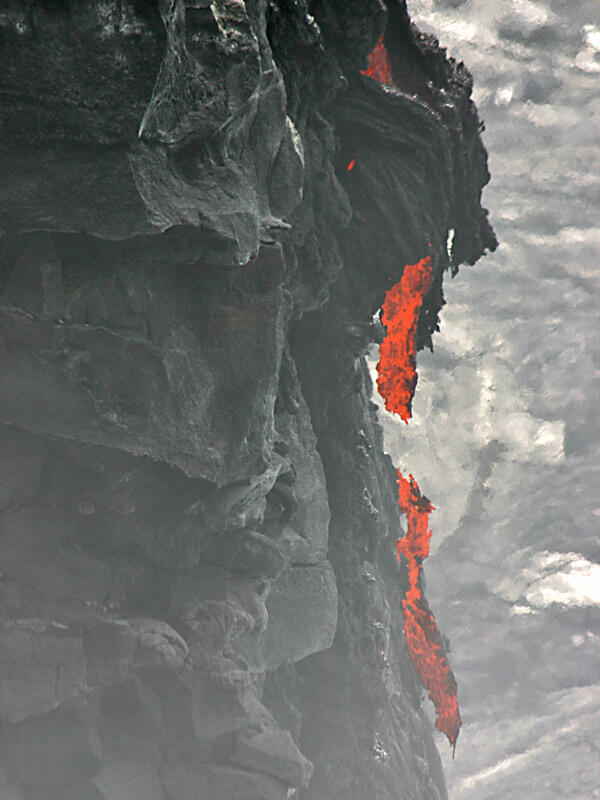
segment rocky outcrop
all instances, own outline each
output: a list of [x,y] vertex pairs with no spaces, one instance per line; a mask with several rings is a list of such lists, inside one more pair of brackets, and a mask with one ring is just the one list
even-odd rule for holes
[[[123,0],[51,4],[16,0],[0,11],[2,63],[0,214],[0,796],[17,800],[168,800],[444,798],[444,780],[404,638],[400,611],[407,569],[395,560],[393,542],[401,529],[394,470],[382,446],[363,354],[382,334],[373,316],[406,264],[431,255],[434,276],[419,319],[419,347],[430,342],[442,301],[442,274],[496,246],[479,197],[488,175],[468,73],[411,26],[402,1],[276,0]],[[360,72],[382,33],[391,61],[394,87],[384,86]]]

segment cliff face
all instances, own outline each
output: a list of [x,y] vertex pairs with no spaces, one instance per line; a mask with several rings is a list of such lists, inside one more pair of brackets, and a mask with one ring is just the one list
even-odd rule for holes
[[[383,449],[363,353],[382,334],[373,317],[406,265],[430,255],[434,275],[419,318],[418,345],[429,344],[442,302],[442,274],[496,246],[479,198],[488,175],[468,73],[411,26],[402,1],[282,0],[125,0],[48,3],[16,0],[0,9],[2,64],[0,216],[0,642],[1,796],[18,800],[169,800],[443,798],[447,795],[429,725],[420,709],[420,689],[406,649],[400,607],[409,579],[392,546],[401,530],[395,472]],[[391,64],[392,88],[361,73],[382,33]]]

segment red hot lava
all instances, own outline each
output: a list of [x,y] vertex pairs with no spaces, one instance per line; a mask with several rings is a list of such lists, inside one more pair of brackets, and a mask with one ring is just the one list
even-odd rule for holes
[[[434,704],[437,714],[436,727],[447,736],[454,749],[461,725],[455,678],[448,662],[439,629],[421,589],[421,570],[423,561],[429,555],[431,534],[429,527],[429,514],[435,509],[429,500],[422,495],[413,476],[406,480],[398,469],[399,505],[407,520],[407,535],[396,542],[397,557],[406,559],[408,567],[409,588],[402,601],[406,642],[413,665]],[[381,321],[386,328],[386,336],[379,349],[377,386],[388,412],[397,413],[407,423],[411,416],[411,406],[417,383],[416,360],[416,338],[418,321],[424,298],[431,287],[433,278],[432,258],[428,255],[415,264],[405,266],[401,280],[387,292],[382,309]],[[382,36],[370,56],[368,69],[362,73],[386,85],[394,85],[390,60]],[[347,168],[355,165],[354,159]]]
[[407,646],[415,669],[434,704],[437,714],[436,727],[447,736],[451,745],[455,748],[461,724],[457,698],[457,687],[455,679],[446,657],[445,650],[437,624],[421,588],[421,566],[430,549],[431,531],[429,527],[429,515],[435,508],[426,497],[422,495],[412,474],[406,479],[398,469],[399,505],[407,520],[407,535],[396,542],[397,557],[404,556],[408,565],[409,589],[402,601]]
[[388,412],[397,413],[407,423],[411,416],[411,407],[417,381],[416,362],[416,334],[419,315],[425,294],[429,291],[432,281],[432,259],[428,255],[416,264],[406,266],[401,281],[387,292],[382,309],[381,321],[387,330],[387,334],[379,349],[380,358],[377,368],[378,374],[377,385]]
[[[429,515],[435,508],[421,493],[412,474],[407,481],[398,469],[399,505],[407,520],[407,535],[396,542],[397,558],[405,557],[408,566],[409,588],[402,601],[402,607],[407,647],[414,667],[435,706],[437,716],[436,727],[447,736],[451,745],[455,747],[461,724],[455,679],[448,662],[439,629],[421,589],[421,567],[430,550]],[[387,292],[382,309],[382,322],[386,328],[386,336],[380,347],[377,385],[387,410],[399,414],[407,424],[411,416],[411,406],[417,382],[416,361],[416,335],[419,316],[424,297],[431,287],[433,276],[432,261],[429,255],[413,265],[406,265],[400,281]]]
[[361,72],[364,74],[383,84],[392,85],[393,81],[391,66],[382,34],[370,56],[367,70]]

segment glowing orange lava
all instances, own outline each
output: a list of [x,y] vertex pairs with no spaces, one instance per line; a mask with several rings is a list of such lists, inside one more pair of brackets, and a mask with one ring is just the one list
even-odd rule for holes
[[[437,716],[436,727],[447,736],[454,749],[461,726],[457,697],[457,684],[448,662],[440,631],[421,589],[421,567],[430,550],[429,515],[435,507],[422,495],[412,474],[406,480],[398,469],[398,493],[399,505],[407,520],[406,536],[396,542],[397,557],[407,559],[409,587],[402,601],[402,607],[407,647],[414,667],[435,706]],[[411,407],[417,382],[416,361],[416,337],[418,321],[424,298],[431,286],[433,278],[432,260],[429,255],[413,265],[406,265],[401,280],[387,292],[382,309],[382,322],[386,328],[386,337],[380,346],[377,385],[387,410],[399,414],[407,424],[411,416]]]
[[397,413],[407,423],[411,416],[411,407],[417,381],[416,362],[416,334],[419,315],[425,294],[429,291],[432,281],[432,262],[430,256],[422,259],[416,264],[406,266],[400,282],[394,286],[387,292],[382,309],[381,321],[388,331],[379,349],[380,359],[377,365],[377,385],[388,412]]
[[349,172],[350,171],[355,167],[356,163],[356,159],[352,159],[349,163],[347,168]]
[[376,45],[369,58],[369,62],[367,70],[363,70],[362,73],[383,84],[392,85],[393,81],[391,66],[389,58],[384,43],[383,34]]
[[404,556],[408,564],[409,588],[402,602],[407,646],[415,669],[434,704],[437,714],[436,727],[447,736],[451,745],[455,747],[461,724],[457,698],[457,685],[448,661],[437,624],[421,588],[421,565],[429,553],[431,534],[429,527],[429,514],[435,509],[427,498],[422,495],[412,474],[406,480],[398,469],[399,505],[407,520],[407,535],[396,542],[397,557]]

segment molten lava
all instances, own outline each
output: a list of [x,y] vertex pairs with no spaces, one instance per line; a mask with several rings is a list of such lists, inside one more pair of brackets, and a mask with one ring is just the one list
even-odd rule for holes
[[416,362],[416,335],[419,316],[425,294],[429,291],[432,281],[432,262],[430,256],[421,259],[416,265],[406,265],[401,281],[387,292],[382,309],[381,321],[388,331],[379,349],[380,359],[377,365],[377,385],[388,412],[397,413],[407,423],[411,416],[411,407],[417,381]]
[[392,85],[393,81],[391,66],[387,51],[385,47],[383,35],[382,35],[376,45],[369,58],[369,62],[367,70],[363,70],[362,73],[383,84]]
[[406,480],[398,469],[399,505],[407,520],[407,535],[396,542],[397,557],[404,556],[408,564],[409,588],[402,602],[407,646],[415,669],[434,704],[437,714],[436,727],[447,736],[451,745],[455,747],[461,724],[457,698],[457,685],[447,659],[439,629],[421,589],[421,566],[430,549],[431,531],[428,526],[430,514],[434,507],[427,498],[422,495],[412,474]]
[[[436,727],[446,735],[454,749],[461,725],[455,679],[447,659],[441,635],[421,588],[421,567],[430,550],[429,515],[435,508],[421,493],[412,474],[407,481],[398,469],[398,493],[399,505],[407,520],[407,535],[395,543],[398,559],[405,558],[408,566],[409,587],[402,601],[402,607],[407,647],[414,667],[435,706],[437,716]],[[416,337],[418,321],[424,298],[431,286],[433,278],[432,260],[429,255],[413,265],[406,265],[401,280],[387,292],[382,309],[382,322],[386,328],[386,337],[380,346],[377,385],[387,410],[399,414],[407,424],[411,416],[411,407],[417,381],[416,362]]]

